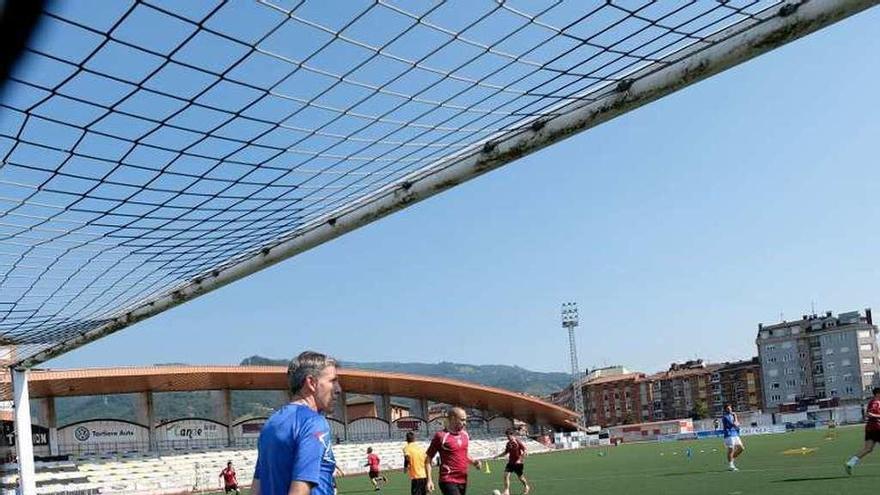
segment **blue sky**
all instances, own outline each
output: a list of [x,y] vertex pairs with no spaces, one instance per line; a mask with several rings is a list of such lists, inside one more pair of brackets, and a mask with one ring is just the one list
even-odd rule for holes
[[646,371],[660,370],[673,361],[700,357],[715,361],[754,356],[756,324],[799,317],[815,302],[816,310],[840,312],[880,306],[876,289],[879,206],[875,198],[880,179],[877,157],[879,95],[870,89],[880,77],[880,41],[876,36],[880,9],[871,10],[573,138],[246,279],[47,363],[51,367],[103,366],[168,362],[232,364],[251,354],[287,358],[307,348],[329,352],[343,359],[514,364],[539,371],[567,370],[567,339],[559,324],[560,303],[575,300],[580,305],[579,352],[583,368],[615,363]]

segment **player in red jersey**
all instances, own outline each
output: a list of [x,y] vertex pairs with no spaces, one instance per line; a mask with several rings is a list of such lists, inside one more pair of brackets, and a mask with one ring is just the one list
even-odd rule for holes
[[221,471],[219,477],[223,478],[224,486],[225,493],[229,493],[234,491],[236,495],[240,495],[240,489],[239,491],[236,475],[236,473],[230,460],[227,464],[226,468]]
[[373,453],[372,447],[367,447],[367,462],[364,466],[369,466],[369,478],[374,487],[374,491],[378,491],[382,488],[378,485],[381,480],[383,484],[387,484],[387,478],[381,474],[380,467],[380,460],[379,456]]
[[869,402],[866,409],[865,442],[864,446],[860,452],[851,458],[847,462],[845,466],[847,474],[852,475],[852,470],[860,461],[860,460],[872,452],[876,444],[880,442],[880,387],[872,389],[873,397]]
[[528,481],[524,475],[524,458],[526,455],[526,445],[516,437],[516,432],[512,427],[505,431],[508,440],[504,451],[494,457],[499,458],[508,455],[508,461],[504,471],[504,486],[503,495],[509,495],[510,485],[510,473],[516,474],[523,485],[523,495],[528,495],[530,488]]
[[435,434],[426,453],[425,463],[427,478],[427,489],[429,493],[434,491],[431,469],[431,463],[434,457],[439,453],[440,457],[440,466],[439,487],[443,495],[466,495],[468,472],[469,464],[480,470],[481,465],[480,461],[471,459],[468,454],[469,437],[465,429],[467,418],[466,412],[458,407],[453,407],[447,414],[447,427]]

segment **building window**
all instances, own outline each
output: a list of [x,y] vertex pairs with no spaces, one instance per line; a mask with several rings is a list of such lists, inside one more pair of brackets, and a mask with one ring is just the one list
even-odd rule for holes
[[841,347],[840,350],[841,353],[846,353],[850,351],[850,348],[848,347]]
[[862,364],[868,365],[872,365],[874,362],[874,361],[872,357],[868,357],[866,358],[862,358],[861,360]]
[[771,386],[772,389],[778,389],[780,388],[780,384],[777,382],[773,382]]
[[850,359],[842,359],[841,362],[841,366],[846,367],[851,366],[851,362]]
[[781,399],[781,395],[777,394],[773,394],[775,395],[771,395],[771,400],[774,401],[780,401]]
[[871,336],[871,332],[867,330],[861,330],[859,331],[858,332],[858,338],[864,339],[865,338],[870,338]]
[[770,369],[772,370],[768,370],[768,377],[774,377],[778,376],[778,369]]
[[859,347],[860,351],[872,351],[873,349],[873,345],[869,343],[870,344],[861,344]]
[[829,355],[830,355],[834,354],[834,350],[831,348],[830,348],[826,350],[826,354]]
[[776,349],[776,345],[774,344],[769,344],[765,345],[765,352],[768,351],[773,351]]

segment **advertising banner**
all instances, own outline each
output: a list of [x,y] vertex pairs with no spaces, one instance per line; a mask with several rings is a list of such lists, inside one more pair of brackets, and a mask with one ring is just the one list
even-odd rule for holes
[[63,445],[83,445],[117,443],[148,443],[149,432],[148,427],[131,422],[116,420],[92,420],[68,425],[58,429],[58,442]]
[[213,440],[227,439],[227,427],[220,423],[211,420],[203,419],[181,419],[162,424],[157,430],[157,433],[160,441]]
[[[14,423],[10,421],[2,421],[2,439],[0,439],[0,447],[6,446],[7,447],[15,446],[15,432]],[[32,433],[33,446],[49,446],[49,429],[42,426],[36,425],[32,425],[31,429]]]

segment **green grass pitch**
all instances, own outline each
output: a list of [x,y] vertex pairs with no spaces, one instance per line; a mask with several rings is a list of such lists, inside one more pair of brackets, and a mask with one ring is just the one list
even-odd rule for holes
[[[834,438],[828,438],[829,430],[802,431],[784,434],[744,437],[746,450],[738,462],[740,472],[728,472],[720,439],[685,442],[637,444],[536,455],[526,458],[526,476],[532,481],[532,494],[674,494],[678,495],[697,494],[743,495],[750,494],[842,494],[846,495],[876,493],[880,483],[880,448],[864,460],[850,478],[844,471],[844,462],[863,445],[863,427],[836,428]],[[503,461],[492,461],[490,475],[471,470],[468,495],[486,495],[502,487]],[[373,493],[366,475],[342,477],[339,481],[339,494],[362,494]],[[400,471],[387,474],[391,483],[381,491],[386,495],[409,495],[409,480]],[[520,495],[522,486],[512,477],[511,494]],[[684,453],[689,446],[694,456],[689,460]],[[805,447],[807,454],[783,454],[792,450],[803,452]]]

